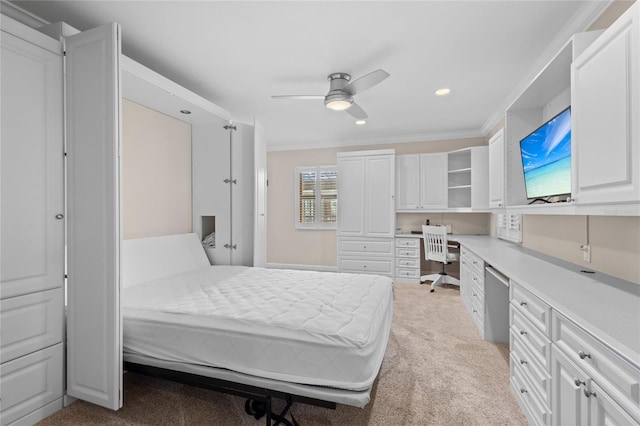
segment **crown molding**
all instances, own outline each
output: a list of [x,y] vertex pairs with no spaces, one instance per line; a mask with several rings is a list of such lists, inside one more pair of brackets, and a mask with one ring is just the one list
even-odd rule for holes
[[44,25],[48,25],[49,22],[41,18],[6,0],[0,0],[0,13],[13,19],[21,23],[33,28],[38,28]]
[[305,143],[278,143],[278,141],[269,140],[267,152],[290,151],[333,148],[351,147],[373,145],[396,144],[402,143],[421,142],[449,140],[476,138],[482,138],[487,135],[478,130],[463,130],[457,131],[410,135],[346,140],[317,141]]

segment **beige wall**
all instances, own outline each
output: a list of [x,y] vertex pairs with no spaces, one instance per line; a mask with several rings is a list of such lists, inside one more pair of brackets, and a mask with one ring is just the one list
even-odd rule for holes
[[[486,138],[473,138],[471,139],[448,140],[339,148],[270,152],[267,159],[269,183],[268,188],[267,263],[275,263],[335,267],[337,259],[337,247],[336,232],[332,230],[300,230],[295,228],[295,166],[335,165],[337,152],[383,149],[394,148],[397,154],[406,154],[450,151],[471,146],[486,145]],[[453,224],[453,233],[463,233],[463,230],[477,230],[479,234],[488,232],[488,214],[482,214],[468,222],[461,220],[454,214],[446,214],[446,222]],[[401,227],[411,227],[413,222],[420,223],[425,222],[421,214],[399,215],[398,224],[402,223]],[[445,220],[442,215],[438,215],[438,220]]]
[[122,223],[124,239],[185,233],[191,232],[192,228],[191,205],[191,125],[127,100],[123,98],[123,177],[122,188],[123,210]]

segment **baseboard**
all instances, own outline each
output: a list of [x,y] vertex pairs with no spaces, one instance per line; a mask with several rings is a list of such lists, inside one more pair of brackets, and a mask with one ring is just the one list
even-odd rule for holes
[[285,269],[306,270],[322,272],[337,272],[337,266],[315,265],[294,264],[274,263],[266,263],[265,266],[266,268],[279,269]]

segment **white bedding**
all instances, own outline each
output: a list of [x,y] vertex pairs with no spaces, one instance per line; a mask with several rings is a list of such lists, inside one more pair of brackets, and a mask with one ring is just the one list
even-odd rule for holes
[[275,380],[358,391],[370,388],[379,370],[387,344],[393,311],[393,282],[388,278],[380,276],[225,266],[213,266],[127,287],[123,291],[124,337],[124,353],[175,362],[223,368],[246,374]]

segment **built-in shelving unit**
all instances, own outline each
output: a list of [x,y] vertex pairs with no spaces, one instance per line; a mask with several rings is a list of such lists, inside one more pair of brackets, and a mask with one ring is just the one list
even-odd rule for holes
[[447,154],[447,190],[448,208],[451,209],[471,210],[476,211],[488,208],[488,152],[487,147],[473,147],[450,152]]

